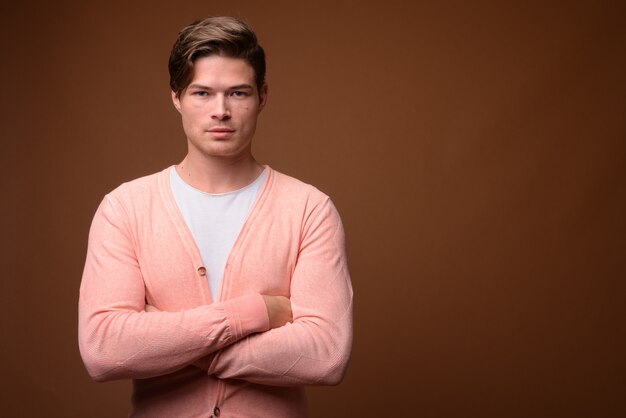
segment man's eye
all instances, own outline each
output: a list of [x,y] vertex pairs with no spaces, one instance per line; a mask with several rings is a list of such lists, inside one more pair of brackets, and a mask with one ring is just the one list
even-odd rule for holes
[[199,97],[204,97],[208,95],[208,93],[204,91],[198,91],[191,94]]
[[231,95],[235,97],[246,97],[248,95],[247,92],[241,91],[233,91]]

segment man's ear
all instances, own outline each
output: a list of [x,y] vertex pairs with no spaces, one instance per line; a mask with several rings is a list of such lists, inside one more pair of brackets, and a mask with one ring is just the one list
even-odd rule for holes
[[178,112],[181,112],[181,108],[180,99],[174,91],[171,91],[171,95],[173,104],[175,108],[176,108]]
[[267,83],[263,83],[263,84],[259,90],[259,111],[261,111],[265,106],[267,102],[268,92],[268,87]]

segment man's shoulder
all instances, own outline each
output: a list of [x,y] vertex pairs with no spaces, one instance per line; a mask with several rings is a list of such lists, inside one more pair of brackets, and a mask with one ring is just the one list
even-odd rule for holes
[[107,197],[125,202],[140,201],[152,198],[158,194],[159,185],[169,168],[125,182],[120,185],[107,194]]
[[335,224],[341,223],[339,214],[334,204],[329,196],[314,186],[289,175],[274,171],[272,177],[268,198],[264,206],[272,215],[289,222],[295,219],[305,223],[328,222]]
[[273,188],[275,192],[281,195],[301,198],[305,198],[319,200],[325,200],[329,198],[325,193],[321,191],[316,187],[299,179],[275,170],[273,170]]
[[334,206],[330,197],[315,186],[294,177],[278,172],[274,170],[268,196],[268,206],[273,213],[283,215],[288,213],[295,214],[299,214],[304,219],[315,213],[328,210],[334,210]]

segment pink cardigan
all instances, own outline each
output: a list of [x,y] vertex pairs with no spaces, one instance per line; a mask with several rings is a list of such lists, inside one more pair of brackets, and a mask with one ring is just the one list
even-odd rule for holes
[[[303,385],[313,384],[330,385],[339,383],[346,369],[352,343],[352,291],[345,255],[343,230],[338,213],[329,198],[313,187],[268,168],[268,175],[227,260],[218,300],[212,302],[199,252],[171,193],[168,170],[124,184],[106,196],[97,211],[90,231],[88,251],[80,291],[79,314],[79,348],[88,372],[97,381],[133,378],[132,417],[207,417],[212,414],[230,417],[296,417],[307,416]],[[261,294],[290,296],[294,322],[269,331],[269,319]],[[146,311],[146,305],[153,305],[158,311]]]

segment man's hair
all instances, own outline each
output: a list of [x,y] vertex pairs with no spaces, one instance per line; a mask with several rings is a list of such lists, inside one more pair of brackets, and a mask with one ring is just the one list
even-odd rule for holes
[[170,88],[178,97],[191,82],[194,72],[194,63],[198,58],[213,55],[217,55],[232,58],[241,58],[250,64],[254,71],[256,84],[259,91],[264,83],[266,67],[264,50],[258,43],[256,35],[246,23],[231,17],[209,17],[202,20],[197,21],[186,27],[180,32],[172,50],[169,60]]

